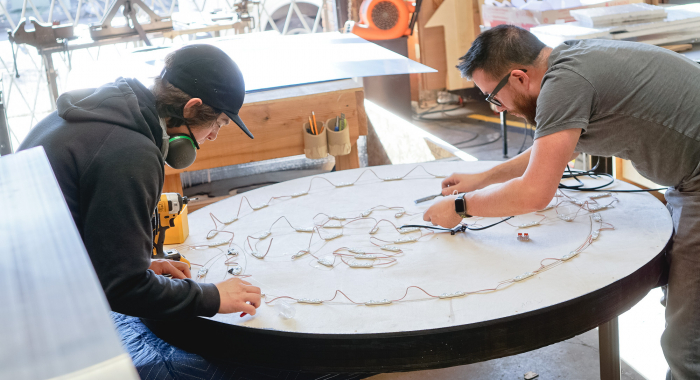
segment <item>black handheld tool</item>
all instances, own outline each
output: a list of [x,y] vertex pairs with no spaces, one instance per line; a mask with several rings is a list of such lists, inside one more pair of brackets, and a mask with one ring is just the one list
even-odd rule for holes
[[441,194],[435,194],[437,195],[433,195],[421,198],[414,201],[415,204],[417,204],[435,199],[437,197],[444,196]]

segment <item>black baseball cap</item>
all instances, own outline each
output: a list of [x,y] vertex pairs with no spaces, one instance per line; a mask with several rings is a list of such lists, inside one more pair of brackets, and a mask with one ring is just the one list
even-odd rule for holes
[[193,44],[181,48],[175,51],[172,57],[172,63],[169,69],[163,69],[162,77],[176,87],[192,97],[201,99],[203,103],[215,109],[216,112],[223,112],[233,121],[252,139],[253,135],[248,129],[240,118],[238,113],[244,101],[245,93],[245,86],[242,74],[235,62],[224,52],[215,46],[204,44]]

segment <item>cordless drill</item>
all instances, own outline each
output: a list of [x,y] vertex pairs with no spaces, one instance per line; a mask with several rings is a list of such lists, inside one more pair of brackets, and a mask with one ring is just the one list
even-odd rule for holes
[[[164,252],[163,248],[164,244],[180,244],[184,242],[189,234],[189,230],[187,218],[187,208],[188,198],[177,193],[162,193],[155,212],[154,221],[154,231],[153,258],[163,259],[167,259],[184,262],[191,266],[189,261],[175,249],[171,249]],[[167,238],[165,232],[168,231]]]

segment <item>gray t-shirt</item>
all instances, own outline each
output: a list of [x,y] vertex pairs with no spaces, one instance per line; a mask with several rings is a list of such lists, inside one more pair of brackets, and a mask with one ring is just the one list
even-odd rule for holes
[[578,128],[583,130],[577,146],[578,151],[600,156],[614,156],[630,160],[638,171],[647,178],[662,185],[679,187],[700,180],[700,65],[672,51],[639,43],[605,40],[566,41],[553,50],[548,60],[549,68],[544,77],[537,103],[535,139],[563,130]]

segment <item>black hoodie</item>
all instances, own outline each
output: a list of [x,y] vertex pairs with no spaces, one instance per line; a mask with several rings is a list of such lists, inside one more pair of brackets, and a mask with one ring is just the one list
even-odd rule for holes
[[220,304],[218,289],[212,284],[197,283],[191,280],[168,279],[149,270],[153,244],[151,219],[161,192],[164,179],[164,159],[160,150],[163,135],[156,109],[154,95],[137,80],[120,78],[114,82],[95,89],[78,90],[65,93],[57,99],[57,110],[38,123],[20,146],[19,150],[43,146],[111,307],[114,311],[133,316],[155,319],[176,319],[215,315]]

